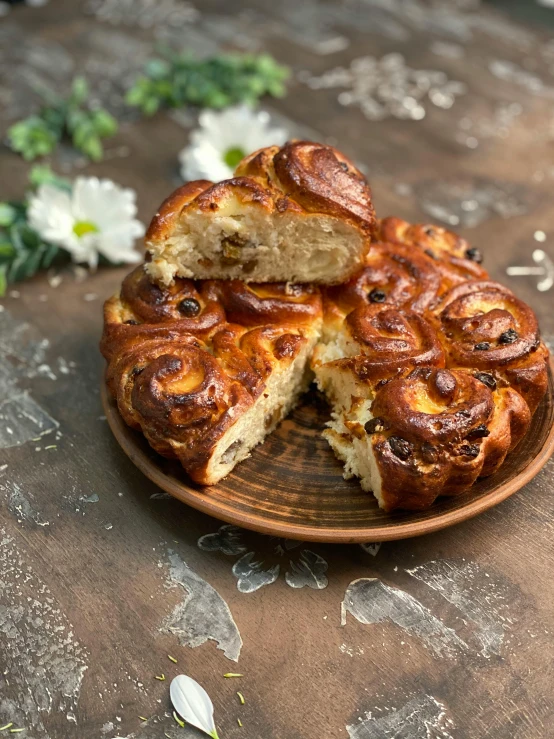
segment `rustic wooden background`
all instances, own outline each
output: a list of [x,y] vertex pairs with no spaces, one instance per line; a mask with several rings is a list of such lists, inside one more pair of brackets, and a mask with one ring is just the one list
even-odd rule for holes
[[[172,722],[168,702],[169,679],[181,671],[196,677],[212,695],[220,739],[536,739],[553,736],[553,465],[551,461],[529,486],[499,507],[467,523],[425,538],[364,548],[289,544],[257,535],[218,530],[221,524],[164,496],[130,464],[107,429],[98,394],[103,365],[97,346],[101,328],[101,302],[115,290],[125,270],[107,269],[89,277],[67,271],[59,285],[44,275],[19,286],[0,302],[0,725],[11,722],[29,739],[198,737]],[[507,277],[508,266],[535,266],[531,254],[540,248],[553,260],[554,11],[536,2],[481,4],[479,0],[199,1],[53,0],[41,8],[19,5],[0,18],[0,124],[2,128],[34,108],[36,85],[65,89],[76,72],[86,73],[101,99],[126,121],[102,164],[88,165],[63,148],[51,162],[58,172],[97,174],[138,190],[140,217],[147,222],[161,199],[178,183],[177,155],[195,122],[195,114],[160,114],[148,121],[123,110],[121,92],[151,53],[154,40],[169,40],[202,54],[222,48],[265,49],[294,68],[288,96],[265,106],[292,134],[306,133],[336,143],[367,170],[379,213],[452,224],[486,253],[486,266],[538,311],[546,341],[554,342],[553,290],[538,292],[539,276]],[[373,121],[368,90],[362,96],[369,118],[343,87],[327,87],[338,75],[328,72],[365,56],[402,55],[406,67],[434,77],[432,96],[421,98],[415,120],[398,118],[404,99],[387,103],[388,116]],[[0,152],[1,198],[20,197],[30,167],[5,147]],[[378,91],[385,101],[401,57],[387,58]],[[243,678],[223,679],[224,672],[242,672]],[[367,73],[359,72],[356,79],[367,88]],[[38,423],[52,432],[38,439]],[[237,665],[238,631],[243,642]]]

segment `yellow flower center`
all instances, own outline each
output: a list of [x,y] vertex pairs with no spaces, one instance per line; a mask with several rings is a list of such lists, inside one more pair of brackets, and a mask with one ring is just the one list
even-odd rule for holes
[[239,147],[234,147],[227,150],[224,154],[223,158],[225,162],[231,169],[235,169],[238,164],[246,155],[245,151]]
[[88,233],[94,233],[99,231],[98,227],[93,223],[89,221],[79,221],[74,224],[73,228],[73,232],[80,238]]

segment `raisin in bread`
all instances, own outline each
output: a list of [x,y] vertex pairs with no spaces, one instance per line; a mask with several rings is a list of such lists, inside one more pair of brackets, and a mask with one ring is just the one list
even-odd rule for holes
[[346,157],[332,147],[311,142],[297,141],[260,150],[240,162],[233,178],[216,184],[205,181],[191,182],[178,189],[164,202],[151,222],[146,238],[150,259],[146,269],[159,284],[169,286],[176,277],[203,279],[237,279],[256,282],[324,283],[329,284],[341,283],[357,271],[363,261],[376,225],[369,187],[363,176]]

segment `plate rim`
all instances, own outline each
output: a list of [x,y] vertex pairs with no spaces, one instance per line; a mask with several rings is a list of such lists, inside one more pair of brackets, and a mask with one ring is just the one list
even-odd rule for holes
[[[101,400],[108,424],[118,444],[131,461],[146,477],[163,490],[182,502],[218,520],[265,534],[309,542],[345,544],[400,540],[429,534],[473,518],[512,496],[538,474],[554,451],[554,420],[540,450],[524,469],[505,483],[461,507],[422,521],[364,527],[348,530],[338,527],[320,529],[299,524],[272,522],[259,518],[259,514],[239,511],[221,502],[217,502],[183,482],[178,482],[161,470],[133,440],[133,435],[140,433],[127,425],[120,414],[115,399],[110,395],[104,377],[101,382]],[[554,403],[554,388],[552,371],[549,366],[548,392]]]

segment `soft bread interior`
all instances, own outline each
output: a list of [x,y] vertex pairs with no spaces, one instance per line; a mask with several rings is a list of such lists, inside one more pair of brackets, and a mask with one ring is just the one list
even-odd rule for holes
[[326,363],[320,363],[320,357],[324,356],[326,347],[319,346],[315,349],[313,364],[318,389],[323,392],[335,411],[348,410],[351,406],[353,397],[373,398],[373,392],[370,385],[357,379],[356,375],[347,368],[343,368],[332,363],[332,359]]
[[154,242],[147,244],[153,260],[146,267],[150,275],[161,284],[170,284],[175,276],[200,279],[241,279],[247,281],[271,282],[280,281],[296,283],[309,282],[338,283],[346,279],[361,260],[365,250],[365,240],[353,226],[334,217],[312,214],[270,213],[258,206],[242,203],[232,198],[220,205],[217,211],[206,212],[199,209],[185,210],[172,234],[162,243]]
[[353,372],[336,364],[336,360],[360,353],[358,346],[345,331],[344,326],[342,331],[332,337],[328,336],[328,343],[318,345],[315,350],[312,362],[318,387],[326,396],[332,407],[332,418],[323,434],[338,458],[344,462],[343,476],[347,479],[359,477],[362,489],[375,495],[380,507],[383,507],[382,491],[382,481],[372,445],[372,435],[365,433],[364,425],[373,418],[371,407],[374,397],[374,391],[370,385],[357,379]]
[[333,411],[332,418],[323,434],[338,458],[344,462],[343,477],[347,479],[358,477],[363,490],[374,494],[380,507],[384,507],[384,502],[382,498],[382,480],[372,445],[372,435],[366,433],[363,425],[373,418],[371,411],[372,399],[355,399],[349,410]]
[[265,389],[252,407],[241,416],[218,442],[212,454],[203,479],[203,484],[215,484],[224,477],[241,461],[248,457],[252,449],[264,440],[297,403],[299,398],[308,388],[313,376],[309,366],[309,361],[316,339],[315,335],[310,341],[306,343],[292,363],[283,367],[276,366],[267,381]]

